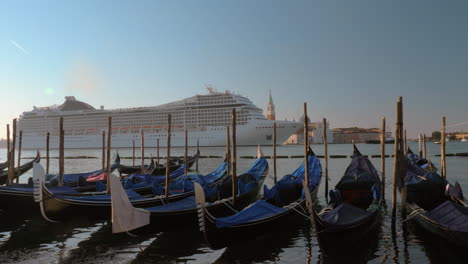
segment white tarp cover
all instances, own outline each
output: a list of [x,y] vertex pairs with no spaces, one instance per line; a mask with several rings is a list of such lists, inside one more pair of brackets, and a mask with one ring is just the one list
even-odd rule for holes
[[118,177],[113,174],[111,174],[110,181],[111,185],[112,221],[112,232],[115,233],[125,232],[150,224],[150,212],[140,208],[134,208],[130,202],[126,192],[123,187],[119,177]]

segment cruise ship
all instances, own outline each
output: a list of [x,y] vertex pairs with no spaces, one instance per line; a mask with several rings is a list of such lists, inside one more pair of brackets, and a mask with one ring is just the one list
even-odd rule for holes
[[256,106],[246,97],[226,91],[219,92],[212,88],[208,88],[208,93],[157,106],[116,109],[106,109],[102,106],[98,109],[71,96],[66,96],[64,104],[45,107],[33,107],[32,111],[23,112],[18,121],[18,129],[23,131],[23,148],[45,148],[47,132],[50,132],[50,148],[58,148],[59,140],[59,118],[64,117],[65,148],[99,148],[102,144],[102,132],[107,130],[108,117],[112,115],[112,146],[116,148],[132,147],[134,141],[138,147],[141,141],[141,132],[144,131],[145,147],[154,147],[158,138],[161,146],[166,146],[167,136],[168,114],[172,115],[171,130],[171,146],[179,147],[184,146],[184,130],[188,130],[188,146],[196,146],[198,139],[200,146],[226,146],[226,126],[231,126],[231,109],[236,108],[236,116],[237,144],[245,146],[252,145],[272,145],[273,122],[277,122],[277,143],[280,144],[301,127],[301,123],[294,122],[269,120],[262,114],[262,110]]

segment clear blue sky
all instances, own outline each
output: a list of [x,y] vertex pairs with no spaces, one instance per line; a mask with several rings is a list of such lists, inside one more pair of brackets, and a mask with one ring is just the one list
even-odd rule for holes
[[[0,1],[0,85],[2,100],[0,107],[0,138],[5,136],[5,124],[33,106],[43,106],[63,102],[63,96],[72,95],[97,107],[104,105],[109,108],[158,105],[205,92],[205,84],[210,84],[221,90],[227,89],[247,96],[256,104],[265,109],[270,88],[276,105],[277,117],[290,119],[300,117],[303,102],[308,101],[311,119],[328,118],[333,127],[359,126],[366,127],[380,127],[380,115],[386,115],[393,130],[396,96],[404,96],[406,125],[410,136],[439,129],[442,115],[447,115],[449,125],[468,121],[468,1],[311,1],[236,0],[162,1],[83,1],[5,1]],[[450,128],[468,131],[468,125]]]

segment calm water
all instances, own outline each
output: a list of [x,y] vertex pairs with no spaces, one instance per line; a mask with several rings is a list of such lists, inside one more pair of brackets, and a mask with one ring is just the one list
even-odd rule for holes
[[[456,249],[434,237],[430,236],[410,224],[404,227],[398,219],[393,229],[388,209],[379,232],[367,240],[365,245],[350,245],[354,254],[327,257],[321,253],[315,237],[310,231],[309,226],[288,227],[252,241],[247,241],[240,246],[218,250],[210,250],[200,234],[182,230],[177,233],[162,233],[133,237],[126,234],[111,234],[111,224],[105,221],[92,222],[82,219],[56,224],[48,223],[39,218],[13,218],[4,212],[0,216],[0,263],[191,263],[365,263],[468,263],[468,258],[464,250]],[[468,157],[447,157],[447,171],[450,182],[459,181],[465,194],[468,194]],[[66,173],[89,171],[100,168],[101,159],[65,160]],[[344,172],[351,159],[329,159],[330,188],[334,186]],[[291,172],[301,163],[302,159],[278,159],[277,164],[279,177]],[[200,173],[210,172],[221,163],[222,159],[200,159]],[[329,145],[329,155],[351,155],[352,151],[351,145]],[[387,205],[391,200],[391,180],[393,159],[387,157],[386,162],[387,185],[386,190]],[[468,152],[468,142],[448,142],[447,153]],[[303,146],[285,146],[278,148],[278,155],[302,155]],[[100,157],[101,150],[66,150],[66,156],[86,155]],[[428,143],[428,153],[432,161],[439,167],[440,158],[433,156],[439,153],[440,146]],[[363,154],[372,155],[379,154],[379,145],[363,145],[358,146]],[[224,155],[224,148],[201,148],[202,155]],[[256,155],[256,148],[252,147],[238,148],[238,156]],[[250,166],[253,160],[239,159],[238,172],[242,172]],[[325,204],[325,185],[323,179],[318,199],[321,204]],[[323,154],[323,145],[312,145],[314,151],[319,155]],[[118,149],[121,156],[131,156],[131,149]],[[51,159],[51,171],[56,171],[58,167],[58,160]],[[375,167],[380,170],[380,158],[370,158]],[[271,168],[266,183],[270,187],[273,183]],[[172,150],[172,155],[183,155],[183,148]],[[27,158],[35,155],[33,151],[24,151],[22,155]],[[264,155],[271,155],[272,149],[263,147]],[[146,155],[155,154],[155,149],[146,149]],[[0,148],[0,159],[4,159],[6,151]],[[387,154],[393,151],[393,145],[387,145]],[[413,150],[417,151],[417,143],[409,143]],[[27,174],[22,177],[22,181],[26,180],[31,174]],[[123,164],[130,164],[132,160],[123,160]],[[53,151],[51,156],[57,156],[57,152]],[[195,149],[190,149],[190,153],[194,153]],[[162,148],[161,153],[166,153]]]

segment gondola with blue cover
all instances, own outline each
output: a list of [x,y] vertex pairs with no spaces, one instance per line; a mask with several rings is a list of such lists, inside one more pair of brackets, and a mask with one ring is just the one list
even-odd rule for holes
[[[247,239],[254,239],[267,233],[273,232],[277,229],[283,229],[289,225],[299,224],[304,221],[304,215],[308,214],[305,205],[306,201],[303,188],[303,182],[305,178],[305,165],[304,161],[293,173],[285,176],[280,180],[270,189],[264,186],[264,191],[263,198],[251,204],[243,210],[229,216],[223,217],[217,217],[214,211],[210,208],[210,204],[205,204],[204,192],[196,193],[199,215],[199,223],[201,231],[203,231],[205,239],[211,248],[216,249],[243,242]],[[310,148],[308,153],[309,173],[309,188],[311,196],[315,198],[320,184],[322,174],[320,161]]]
[[377,171],[367,157],[362,155],[354,144],[353,146],[354,150],[351,162],[344,174],[333,190],[329,191],[330,199],[328,205],[317,214],[311,207],[310,210],[314,212],[314,217],[319,243],[321,248],[325,254],[348,247],[354,243],[358,243],[364,239],[371,232],[376,230],[381,221],[381,208],[383,201],[381,194],[381,182]]
[[[268,163],[264,156],[260,156],[246,172],[237,177],[238,187],[238,191],[234,205],[232,199],[232,177],[225,177],[222,181],[215,185],[207,185],[200,181],[195,181],[189,180],[186,184],[190,190],[194,189],[195,185],[201,186],[210,194],[206,198],[207,206],[214,215],[223,216],[234,214],[238,210],[240,210],[255,200],[266,176],[268,171]],[[139,228],[136,232],[153,232],[178,230],[182,228],[190,228],[196,230],[197,224],[197,207],[195,202],[195,198],[192,194],[190,197],[163,205],[141,208],[149,213],[150,220],[148,225]],[[175,183],[176,188],[181,188],[183,184]],[[118,208],[113,208],[113,212],[119,210]]]
[[410,213],[406,219],[416,222],[420,227],[433,234],[440,237],[453,244],[468,248],[468,206],[459,183],[452,184],[435,172],[425,170],[409,159],[405,159],[406,165],[406,176],[405,181],[407,193],[407,203]]
[[437,172],[437,168],[435,166],[430,160],[423,158],[416,154],[408,147],[407,152],[407,158],[414,164],[422,168],[427,171],[433,172]]
[[[41,158],[39,153],[38,151],[36,157],[32,160],[20,166],[19,169],[19,171],[17,167],[14,168],[14,174],[13,179],[15,179],[19,177],[23,174],[28,171],[32,168],[34,162],[39,163]],[[8,170],[4,171],[1,171],[0,174],[0,185],[7,183],[8,177]]]
[[[143,174],[156,175],[164,175],[166,171],[166,167],[163,165],[155,163],[152,159],[152,163],[144,166],[144,172],[141,171],[141,166],[136,166],[120,165],[118,169],[121,175],[129,175],[137,173]],[[185,164],[184,162],[178,158],[174,159],[171,159],[170,164],[169,172],[172,172],[178,169]],[[188,158],[187,165],[190,169],[198,159],[201,153],[197,152],[196,154]]]
[[[111,203],[111,194],[101,193],[97,194],[93,193],[87,194],[76,192],[72,195],[73,189],[65,194],[50,189],[42,182],[34,196],[41,196],[43,199],[37,199],[44,218],[53,220],[80,216],[96,219],[107,219],[110,217]],[[153,194],[141,194],[133,190],[127,190],[126,192],[130,199],[132,204],[136,207],[145,207],[161,205],[167,202],[161,192],[162,187],[159,182],[155,181],[152,186],[153,190]],[[210,174],[193,176],[191,177],[198,177],[204,180],[209,185],[213,185],[222,180],[226,173],[227,165],[224,161],[219,167]],[[193,195],[193,190],[172,190],[169,199],[170,202],[179,200]]]

